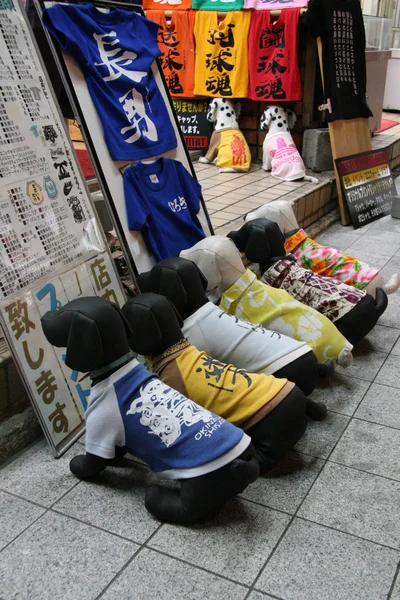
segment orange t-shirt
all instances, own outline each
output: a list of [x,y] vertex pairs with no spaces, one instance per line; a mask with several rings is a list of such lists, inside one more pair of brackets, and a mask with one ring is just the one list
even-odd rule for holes
[[189,11],[179,10],[173,11],[171,19],[168,24],[164,10],[147,10],[146,17],[160,25],[158,33],[158,44],[160,49],[163,54],[160,59],[164,74],[170,94],[174,97],[190,98],[193,97],[195,56],[194,47],[194,11]]

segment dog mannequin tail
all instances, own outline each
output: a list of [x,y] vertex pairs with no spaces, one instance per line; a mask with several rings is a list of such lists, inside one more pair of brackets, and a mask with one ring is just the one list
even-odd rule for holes
[[397,274],[392,275],[389,280],[386,284],[382,286],[383,290],[389,295],[395,292],[399,289],[400,285],[400,278],[399,274],[395,273]]
[[303,180],[306,181],[308,181],[316,184],[317,183],[320,181],[316,178],[308,175],[305,175]]
[[232,477],[241,484],[246,485],[253,483],[258,477],[260,473],[259,463],[253,456],[247,460],[240,459],[236,459],[232,462],[231,469]]

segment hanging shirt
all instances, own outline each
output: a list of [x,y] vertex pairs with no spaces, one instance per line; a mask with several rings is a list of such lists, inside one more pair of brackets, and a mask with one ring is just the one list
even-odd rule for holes
[[115,458],[115,446],[123,448],[148,464],[151,469],[166,478],[179,479],[196,477],[215,470],[229,463],[240,455],[250,444],[250,438],[240,430],[220,417],[201,407],[178,392],[161,382],[158,377],[149,372],[134,359],[93,387],[88,398],[88,406],[85,414],[86,428],[86,451],[107,459]]
[[157,374],[163,382],[191,398],[203,407],[219,415],[235,425],[242,426],[247,429],[246,423],[253,425],[274,409],[286,396],[293,389],[294,384],[287,385],[287,379],[279,379],[269,375],[251,373],[243,369],[219,361],[198,350],[187,342],[182,342],[175,351],[168,351],[162,355],[151,359],[151,370]]
[[181,11],[183,10],[187,10],[191,8],[191,0],[143,0],[143,6],[147,14],[147,10],[155,10],[159,9],[168,10],[177,10]]
[[244,0],[244,9],[269,10],[277,10],[281,9],[286,10],[292,8],[303,8],[308,6],[308,0]]
[[124,181],[125,199],[129,229],[133,231],[141,231],[149,247],[153,252],[157,260],[178,256],[181,251],[192,246],[206,236],[197,217],[200,207],[201,186],[187,171],[181,163],[171,159],[161,158],[150,164],[138,163],[127,168],[123,174]]
[[146,16],[160,25],[158,33],[158,44],[162,54],[161,63],[168,88],[172,97],[176,97],[193,98],[195,58],[194,33],[194,21],[195,15],[194,11],[174,11],[168,24],[164,10],[147,10]]
[[288,233],[285,242],[285,248],[286,252],[291,252],[299,265],[316,273],[322,276],[335,278],[342,282],[361,290],[364,290],[368,285],[379,273],[379,269],[372,268],[367,264],[336,249],[322,245],[307,236],[306,232],[301,229],[297,231]]
[[251,16],[249,11],[236,11],[228,12],[222,22],[219,24],[216,10],[208,12],[203,10],[196,14],[195,25],[196,56],[195,75],[195,95],[212,96],[226,98],[240,98],[247,97],[248,87],[248,36]]
[[158,25],[134,12],[111,8],[106,12],[102,12],[92,5],[56,5],[44,11],[44,22],[61,47],[74,57],[83,71],[90,94],[103,126],[105,140],[113,160],[136,160],[160,154],[177,147],[176,136],[166,107],[151,70],[152,63],[161,53],[157,44]]
[[297,56],[298,42],[299,10],[284,8],[277,19],[273,17],[269,11],[257,12],[252,13],[249,40],[249,68],[250,76],[249,97],[254,100],[287,102],[301,100],[301,82]]
[[283,289],[276,289],[258,280],[255,274],[247,269],[240,279],[222,294],[220,308],[230,314],[254,324],[260,323],[264,326],[298,340],[306,342],[311,347],[320,363],[328,359],[337,360],[341,354],[346,356],[352,351],[352,346],[333,324],[325,317],[315,310],[296,300]]
[[312,0],[304,17],[304,22],[314,38],[321,37],[323,52],[323,70],[326,101],[328,105],[328,120],[333,121],[338,119],[369,118],[372,114],[367,104],[366,93],[365,30],[360,0]]
[[316,310],[333,322],[338,320],[350,311],[366,296],[366,292],[351,287],[331,277],[323,277],[297,264],[295,257],[291,254],[287,254],[284,258],[276,261],[265,271],[262,278],[265,283],[276,288],[284,289],[297,300]]
[[185,320],[182,331],[184,335],[196,348],[225,363],[233,363],[236,367],[259,373],[272,374],[311,350],[305,342],[300,342],[281,334],[265,329],[259,325],[254,325],[227,314],[210,302],[208,302]]
[[214,11],[227,12],[231,10],[242,10],[244,7],[244,0],[192,0],[192,8],[196,10],[210,10]]

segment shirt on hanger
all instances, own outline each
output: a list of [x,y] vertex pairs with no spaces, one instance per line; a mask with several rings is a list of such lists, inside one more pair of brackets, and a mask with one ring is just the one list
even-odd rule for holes
[[304,17],[304,21],[314,38],[321,37],[323,52],[323,70],[326,102],[328,106],[328,120],[333,121],[339,119],[365,118],[372,116],[366,100],[366,70],[365,47],[365,32],[360,0],[312,0]]
[[195,95],[229,98],[238,98],[247,97],[248,85],[248,36],[251,16],[249,11],[234,11],[228,12],[222,22],[218,23],[218,15],[216,11],[201,11],[196,14],[194,34],[196,43]]
[[170,10],[187,10],[191,9],[192,5],[191,0],[143,0],[143,6],[147,13],[148,10],[155,10],[159,9]]
[[187,11],[177,10],[172,12],[171,18],[168,23],[165,15],[165,11],[161,10],[148,10],[146,14],[148,18],[154,21],[160,25],[158,33],[158,43],[162,56],[160,60],[169,91],[172,97],[178,97],[189,98],[193,97],[195,57],[194,28],[194,19],[195,15],[194,11]]
[[210,472],[231,462],[247,448],[251,440],[244,432],[220,417],[203,408],[160,381],[158,377],[150,373],[134,359],[119,369],[109,377],[95,385],[91,390],[85,415],[86,427],[86,451],[104,458],[115,458],[115,446],[122,447],[148,464],[152,470],[166,478],[175,479],[191,478]]
[[308,4],[308,0],[244,0],[244,9],[269,10],[284,10],[292,8],[305,8]]
[[112,8],[104,12],[91,5],[56,5],[44,11],[44,22],[61,47],[73,56],[83,70],[89,91],[103,126],[105,140],[113,160],[137,160],[163,153],[177,146],[176,135],[163,99],[151,69],[154,59],[160,55],[157,40],[158,25],[134,12]]
[[297,101],[301,99],[301,82],[297,56],[298,47],[299,9],[286,9],[281,11],[279,17],[274,18],[269,11],[256,12],[252,13],[249,37],[249,71],[250,75],[249,98],[256,100],[275,102]]
[[242,10],[244,7],[244,0],[192,0],[192,8],[196,10],[208,10],[226,12],[232,10]]
[[125,198],[129,229],[135,231],[141,231],[149,247],[153,252],[157,260],[177,256],[183,250],[192,246],[206,236],[197,217],[200,207],[201,186],[188,172],[180,162],[165,158],[161,158],[150,164],[138,163],[127,168],[124,173],[124,182]]

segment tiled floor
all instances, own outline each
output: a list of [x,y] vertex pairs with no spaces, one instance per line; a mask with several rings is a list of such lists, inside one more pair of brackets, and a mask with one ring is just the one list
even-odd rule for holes
[[[400,600],[400,326],[400,293],[390,297],[389,307],[372,334],[356,349],[354,365],[346,371],[339,368],[332,383],[314,392],[313,396],[326,401],[330,414],[324,423],[312,423],[297,448],[280,467],[267,477],[261,477],[240,497],[231,502],[216,520],[191,527],[161,525],[146,513],[143,503],[145,486],[154,477],[141,465],[128,460],[119,468],[110,469],[95,483],[78,482],[67,468],[71,457],[84,449],[79,443],[58,461],[52,458],[43,440],[27,450],[0,470],[0,501],[2,518],[0,530],[0,600],[207,600],[265,600],[272,598],[287,600]],[[336,224],[320,236],[321,241],[346,248],[381,265],[386,276],[400,269],[400,222],[388,217],[357,231]]]

